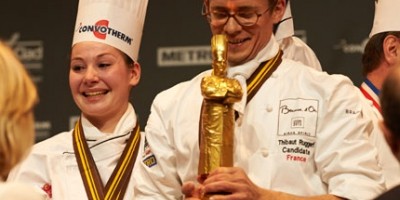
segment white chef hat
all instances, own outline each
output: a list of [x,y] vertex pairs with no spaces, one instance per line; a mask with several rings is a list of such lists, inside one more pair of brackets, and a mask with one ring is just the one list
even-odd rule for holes
[[140,44],[142,35],[148,0],[79,0],[79,4],[78,9],[72,46],[78,42],[93,41],[107,44],[116,48],[127,54],[131,58],[135,61],[137,61]]
[[399,21],[400,13],[399,9],[400,7],[400,1],[398,0],[375,0],[375,11],[373,27],[369,36],[371,37],[376,34],[378,33],[390,31],[400,31],[400,19]]
[[284,38],[290,37],[294,35],[294,25],[291,10],[290,4],[290,0],[286,2],[287,3],[284,15],[283,16],[274,35],[276,40],[278,41],[283,39]]

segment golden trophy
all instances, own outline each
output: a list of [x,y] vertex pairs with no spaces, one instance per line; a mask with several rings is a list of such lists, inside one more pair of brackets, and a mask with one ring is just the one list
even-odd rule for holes
[[[234,138],[235,112],[233,108],[233,104],[241,100],[243,93],[239,81],[227,77],[227,39],[225,35],[214,35],[211,40],[212,62],[213,71],[211,76],[207,76],[202,79],[201,86],[201,91],[204,98],[201,111],[200,122],[200,157],[198,171],[201,181],[205,180],[211,171],[219,167],[233,167],[233,148]],[[202,199],[208,199],[207,194]]]

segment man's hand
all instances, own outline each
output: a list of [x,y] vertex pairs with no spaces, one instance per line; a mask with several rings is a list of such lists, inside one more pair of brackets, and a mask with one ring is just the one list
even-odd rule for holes
[[204,194],[215,194],[217,195],[212,195],[212,199],[239,199],[237,200],[246,199],[259,199],[262,195],[262,189],[257,186],[250,180],[245,172],[241,168],[233,167],[220,167],[215,170],[209,174],[208,178],[203,182],[204,190]]
[[184,195],[186,200],[199,200],[201,199],[203,186],[201,185],[197,185],[193,182],[185,182],[182,187],[182,192]]

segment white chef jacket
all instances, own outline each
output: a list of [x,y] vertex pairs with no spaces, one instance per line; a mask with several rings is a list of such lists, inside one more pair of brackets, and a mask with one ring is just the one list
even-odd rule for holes
[[47,195],[46,195],[40,191],[33,187],[22,183],[16,183],[18,182],[12,183],[2,183],[1,181],[0,186],[0,199],[3,200],[45,200],[47,199]]
[[[379,126],[379,122],[383,120],[383,118],[380,112],[372,100],[369,99],[363,95],[359,89],[359,94],[363,100],[364,98],[365,106],[365,110],[366,110],[365,114],[369,115],[373,120],[374,125],[374,129],[370,134],[369,140],[378,150],[378,159],[379,163],[383,170],[383,174],[386,181],[386,187],[388,190],[396,186],[400,185],[400,164],[396,157],[393,154],[386,140],[382,131]],[[379,98],[378,101],[379,103]]]
[[[26,160],[19,166],[13,170],[7,181],[19,181],[33,185],[41,188],[46,184],[50,184],[52,188],[52,200],[81,200],[88,199],[75,157],[73,146],[73,130],[66,132],[62,132],[50,138],[35,145],[32,151]],[[117,164],[132,130],[136,125],[136,114],[131,104],[129,104],[128,109],[118,123],[113,134],[106,134],[101,132],[82,116],[82,124],[86,139],[104,185],[105,186],[114,169]],[[133,199],[132,177],[123,199]]]
[[316,55],[312,49],[303,41],[299,38],[295,36],[291,36],[289,37],[283,38],[282,40],[278,41],[279,44],[284,53],[282,58],[292,59],[290,60],[298,61],[310,67],[319,71],[323,71],[320,63]]
[[[377,162],[377,150],[367,141],[367,135],[372,127],[371,119],[364,115],[359,97],[352,82],[346,77],[341,75],[331,75],[311,69],[298,62],[284,59],[277,69],[263,85],[246,107],[243,115],[235,124],[234,153],[234,165],[243,168],[254,183],[263,188],[304,196],[331,194],[350,199],[370,199],[383,192],[385,187],[381,169]],[[145,131],[146,141],[142,142],[138,158],[143,161],[135,172],[135,198],[140,199],[177,199],[182,197],[181,186],[185,181],[196,181],[199,155],[199,127],[200,111],[203,98],[201,94],[200,82],[204,76],[209,76],[212,71],[206,71],[186,82],[181,83],[157,95],[153,103]],[[261,53],[269,52],[266,60],[275,55],[279,48],[274,38],[269,43]],[[256,65],[262,62],[259,60]]]

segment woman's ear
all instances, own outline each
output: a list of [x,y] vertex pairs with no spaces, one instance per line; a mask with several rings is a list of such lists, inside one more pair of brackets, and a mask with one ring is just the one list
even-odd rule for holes
[[129,68],[130,72],[130,83],[132,86],[136,86],[139,83],[141,75],[141,67],[139,63],[138,62],[134,62],[132,67]]

